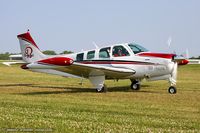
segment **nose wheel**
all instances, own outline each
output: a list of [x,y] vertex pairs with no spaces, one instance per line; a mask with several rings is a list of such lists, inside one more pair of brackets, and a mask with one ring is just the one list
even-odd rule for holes
[[171,94],[175,94],[177,91],[176,87],[172,86],[170,86],[168,90],[169,93]]
[[139,90],[140,89],[140,85],[139,81],[135,80],[133,80],[131,84],[131,89],[134,90]]

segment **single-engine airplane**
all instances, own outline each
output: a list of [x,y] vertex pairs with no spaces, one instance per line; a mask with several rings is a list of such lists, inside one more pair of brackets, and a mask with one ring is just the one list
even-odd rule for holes
[[168,91],[171,94],[175,94],[177,90],[176,89],[177,65],[184,65],[189,62],[185,59],[175,59],[176,55],[175,54],[157,53],[150,52],[143,47],[137,44],[133,43],[129,43],[115,44],[113,45],[86,51],[64,55],[60,55],[50,56],[43,54],[38,47],[28,31],[28,32],[21,34],[17,36],[19,40],[22,56],[25,63],[20,67],[23,69],[32,70],[30,71],[59,75],[68,77],[85,78],[89,79],[96,89],[97,92],[102,92],[106,91],[106,87],[103,82],[107,79],[112,79],[116,80],[123,79],[131,79],[131,89],[136,90],[140,90],[140,82],[144,79],[149,81],[160,80],[168,80],[170,84]]

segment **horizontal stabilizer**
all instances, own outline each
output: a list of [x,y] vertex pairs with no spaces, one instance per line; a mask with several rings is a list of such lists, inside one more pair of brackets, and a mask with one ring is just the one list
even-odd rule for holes
[[25,64],[27,63],[23,61],[20,61],[16,62],[2,62],[2,64],[9,66],[17,64]]

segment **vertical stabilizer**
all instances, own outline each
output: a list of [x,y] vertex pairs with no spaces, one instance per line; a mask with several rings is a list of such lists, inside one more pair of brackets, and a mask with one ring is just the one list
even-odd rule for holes
[[19,40],[21,50],[22,56],[24,61],[28,63],[34,62],[45,58],[47,56],[45,55],[41,52],[31,36],[29,32],[25,33],[24,33],[17,36]]

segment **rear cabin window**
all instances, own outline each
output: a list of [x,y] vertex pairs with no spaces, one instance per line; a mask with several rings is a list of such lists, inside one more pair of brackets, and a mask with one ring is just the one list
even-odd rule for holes
[[109,58],[110,56],[110,47],[108,47],[100,49],[99,54],[99,58]]
[[95,56],[95,51],[89,51],[87,54],[87,59],[93,59]]
[[113,48],[112,55],[115,57],[128,56],[130,55],[128,51],[122,46],[114,46]]
[[76,61],[83,61],[84,53],[79,53],[81,54],[77,54],[76,59]]

